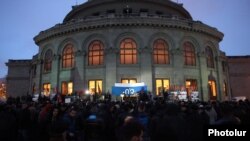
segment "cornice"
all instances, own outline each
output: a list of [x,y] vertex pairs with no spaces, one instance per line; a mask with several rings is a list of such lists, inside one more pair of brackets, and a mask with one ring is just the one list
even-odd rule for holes
[[63,21],[64,23],[70,21],[76,15],[80,12],[84,12],[86,8],[87,9],[91,9],[93,7],[101,6],[101,7],[106,4],[114,3],[118,5],[120,5],[124,3],[124,2],[127,4],[134,3],[136,2],[139,7],[141,3],[148,3],[153,4],[164,5],[164,7],[169,7],[173,9],[177,10],[181,13],[187,18],[192,19],[191,15],[190,14],[183,6],[183,4],[182,4],[167,0],[125,0],[127,1],[121,0],[90,0],[92,1],[88,1],[80,5],[74,6],[73,6],[71,11],[67,14]]
[[192,32],[203,33],[218,39],[220,41],[221,41],[224,35],[224,34],[219,31],[215,28],[209,26],[197,21],[193,21],[189,20],[174,18],[154,16],[143,17],[137,16],[124,16],[120,17],[113,17],[111,18],[107,17],[103,17],[83,19],[62,24],[58,24],[48,30],[42,31],[35,37],[34,38],[35,42],[39,45],[42,42],[59,37],[76,33],[92,30],[96,30],[109,28],[128,27],[137,27],[162,28],[166,28],[184,30]]

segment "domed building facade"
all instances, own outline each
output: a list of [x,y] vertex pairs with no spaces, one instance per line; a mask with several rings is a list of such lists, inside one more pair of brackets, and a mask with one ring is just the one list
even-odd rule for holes
[[154,96],[161,96],[163,91],[185,91],[189,97],[193,92],[197,92],[199,96],[202,100],[225,100],[230,93],[227,66],[225,53],[220,50],[219,43],[223,38],[223,34],[215,28],[207,25],[199,21],[194,21],[188,11],[183,8],[182,4],[177,3],[167,0],[90,0],[80,5],[74,6],[71,11],[67,14],[63,22],[41,32],[34,38],[35,42],[39,47],[39,51],[32,61],[32,68],[31,89],[32,93],[41,93],[48,95],[55,92],[64,95],[75,93],[83,95],[90,93],[111,93],[113,97],[118,96],[121,94],[114,90],[120,86],[122,92],[126,94],[134,93],[133,89],[142,86]]

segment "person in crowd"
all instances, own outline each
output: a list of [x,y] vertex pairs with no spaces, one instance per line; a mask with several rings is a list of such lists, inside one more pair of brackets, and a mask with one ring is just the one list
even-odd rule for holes
[[47,101],[44,105],[39,113],[38,120],[38,126],[39,130],[38,128],[39,140],[42,141],[48,141],[49,139],[49,135],[47,131],[48,124],[49,122],[48,123],[49,119],[49,113],[50,113],[52,108],[52,104],[51,103]]
[[66,128],[64,123],[63,122],[62,112],[61,111],[59,107],[54,107],[52,111],[52,113],[49,118],[49,121],[48,130],[50,138],[49,141],[62,141],[63,139],[63,135],[62,137],[64,130],[65,132],[65,128]]
[[70,106],[69,112],[64,115],[63,120],[64,123],[66,128],[64,129],[66,129],[63,134],[63,138],[64,140],[62,141],[77,141],[82,140],[83,132],[82,134],[83,126],[84,126],[82,122],[82,118],[81,120],[77,107],[72,106],[71,108]]
[[144,129],[143,125],[141,124],[132,117],[127,117],[127,119],[125,119],[125,121],[123,125],[120,129],[118,133],[118,141],[143,141],[143,137]]
[[206,114],[209,116],[209,124],[214,124],[217,119],[217,113],[214,108],[215,107],[213,107],[209,104],[205,106],[205,110]]
[[241,123],[240,119],[233,114],[233,109],[232,105],[231,105],[228,103],[223,103],[220,105],[221,113],[222,117],[215,122],[214,124],[217,125],[237,125],[241,124]]

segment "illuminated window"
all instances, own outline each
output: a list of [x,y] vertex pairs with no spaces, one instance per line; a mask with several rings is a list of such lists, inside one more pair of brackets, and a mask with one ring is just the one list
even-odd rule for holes
[[192,91],[197,91],[197,80],[193,79],[187,79],[185,83],[186,87],[185,85],[187,93],[189,96]]
[[74,56],[73,45],[71,44],[67,44],[64,49],[63,51],[62,60],[62,67],[65,68],[70,68],[74,67]]
[[43,93],[45,96],[49,96],[51,91],[51,84],[49,83],[44,83],[43,86]]
[[44,57],[44,72],[48,72],[51,71],[52,65],[52,54],[53,56],[52,50],[47,50]]
[[224,81],[223,88],[223,92],[225,96],[228,96],[227,87],[226,81],[225,83]]
[[99,65],[103,64],[103,59],[104,49],[103,44],[99,41],[94,41],[90,44],[89,48],[88,57],[88,64],[91,65]]
[[96,93],[101,94],[102,92],[102,84],[103,86],[102,80],[90,80],[88,84],[88,87],[90,94],[95,94]]
[[193,47],[192,43],[188,42],[185,42],[184,45],[183,49],[184,47],[184,53],[185,65],[191,66],[195,66],[196,64],[196,59],[194,45]]
[[62,82],[62,88],[61,86],[62,90],[62,95],[66,95],[70,94],[70,96],[73,92],[73,82]]
[[206,51],[207,63],[207,67],[212,68],[214,68],[214,59],[212,58],[214,58],[212,49],[210,47],[206,47]]
[[131,83],[132,84],[137,83],[137,79],[133,78],[123,78],[122,80],[121,78],[121,83]]
[[156,79],[156,95],[162,95],[160,94],[164,91],[168,91],[169,89],[170,83],[169,79]]
[[210,96],[212,99],[216,97],[217,95],[216,84],[214,80],[209,80],[208,85],[209,83],[209,92]]
[[120,45],[120,63],[123,64],[136,64],[137,62],[137,47],[135,41],[129,38],[123,40],[122,41]]
[[170,60],[169,62],[169,49],[167,44],[164,40],[160,39],[159,39],[155,41],[154,44],[153,51],[154,63],[157,64],[169,64]]

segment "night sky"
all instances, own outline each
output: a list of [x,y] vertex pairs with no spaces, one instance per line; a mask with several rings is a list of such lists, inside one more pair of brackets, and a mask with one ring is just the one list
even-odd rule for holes
[[[0,39],[1,43],[0,48],[0,78],[7,76],[7,68],[4,64],[10,59],[31,59],[33,55],[38,54],[38,46],[34,43],[33,39],[40,31],[45,30],[57,24],[62,22],[64,18],[71,9],[72,5],[81,4],[87,0],[14,0],[1,0],[0,11]],[[224,51],[229,56],[233,56],[250,55],[250,46],[247,44],[250,39],[250,0],[172,0],[183,4],[183,5],[189,12],[195,21],[199,20],[212,27],[216,27],[217,29],[225,34],[223,41],[220,42],[220,50]]]

